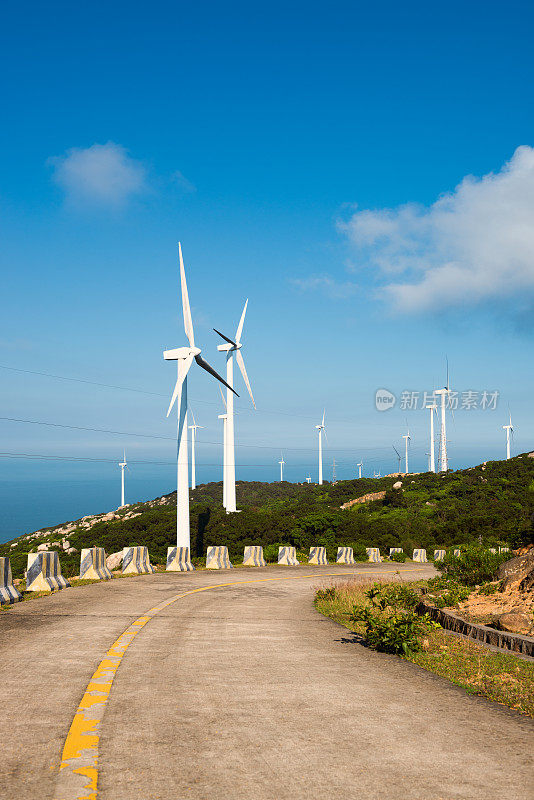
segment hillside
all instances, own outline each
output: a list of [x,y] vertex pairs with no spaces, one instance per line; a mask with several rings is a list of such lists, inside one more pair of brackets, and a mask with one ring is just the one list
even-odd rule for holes
[[[233,560],[239,560],[246,544],[275,545],[279,543],[292,544],[305,551],[312,545],[326,545],[331,559],[338,545],[349,545],[360,551],[364,546],[378,546],[384,551],[391,546],[400,546],[409,554],[414,547],[425,547],[430,553],[434,547],[449,547],[480,539],[487,546],[506,544],[516,545],[533,539],[534,502],[534,456],[525,453],[508,461],[496,461],[444,475],[429,473],[404,476],[401,490],[391,488],[398,478],[358,479],[320,486],[309,484],[237,482],[237,496],[241,514],[226,515],[221,507],[222,483],[204,484],[191,492],[191,544],[193,557],[202,558],[209,544],[227,544]],[[21,576],[26,565],[26,553],[46,543],[60,552],[64,574],[75,574],[79,566],[79,552],[83,546],[103,546],[108,554],[134,544],[148,546],[152,561],[165,564],[167,547],[175,540],[175,492],[151,501],[41,530],[0,545],[0,555],[10,555],[14,576]],[[372,492],[386,492],[383,498],[341,509],[341,505]]]

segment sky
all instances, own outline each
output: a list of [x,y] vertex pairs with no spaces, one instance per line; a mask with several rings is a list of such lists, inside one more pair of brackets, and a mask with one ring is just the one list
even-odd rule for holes
[[[224,372],[214,327],[232,336],[247,297],[243,352],[258,410],[254,411],[240,375],[236,380],[237,478],[277,480],[282,451],[288,480],[317,479],[316,427],[326,408],[325,476],[352,477],[361,458],[367,475],[394,471],[405,432],[410,431],[410,470],[426,470],[430,424],[423,395],[446,383],[446,358],[459,407],[447,418],[450,466],[457,468],[504,456],[504,426],[512,413],[515,453],[532,449],[534,282],[534,143],[532,5],[526,2],[373,3],[155,3],[147,6],[119,3],[18,3],[6,9],[0,34],[3,83],[0,135],[0,219],[2,283],[0,342],[0,491],[5,515],[0,537],[112,507],[119,489],[119,461],[126,447],[130,500],[145,499],[174,489],[175,421],[164,418],[175,379],[175,366],[162,360],[162,350],[185,344],[179,293],[177,245],[182,242],[196,337],[204,357]],[[190,374],[190,404],[199,425],[197,459],[199,481],[221,479],[221,400],[216,381],[194,366]],[[374,396],[383,388],[396,395],[393,409],[378,412]]]

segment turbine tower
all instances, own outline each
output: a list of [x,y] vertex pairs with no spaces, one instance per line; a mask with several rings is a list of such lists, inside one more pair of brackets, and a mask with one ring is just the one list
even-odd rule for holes
[[225,506],[227,513],[236,513],[235,464],[234,416],[233,389],[233,357],[235,352],[236,360],[251,398],[254,408],[256,408],[244,362],[243,357],[240,351],[242,347],[241,338],[248,302],[247,298],[235,335],[235,341],[226,336],[219,331],[214,329],[217,334],[225,341],[224,345],[219,345],[217,349],[222,352],[226,352],[226,384],[227,388],[226,411],[227,416],[226,425],[226,445],[224,453],[224,476],[226,484],[226,502]]
[[121,506],[119,507],[124,507],[125,503],[125,469],[127,468],[127,464],[125,456],[125,449],[123,452],[123,462],[119,463],[121,470]]
[[393,446],[393,448],[397,456],[398,462],[398,473],[401,474],[401,456],[395,446]]
[[425,407],[430,410],[430,452],[429,471],[436,473],[435,462],[435,447],[434,424],[434,414],[438,411],[435,403],[430,404]]
[[408,465],[409,467],[408,458],[408,444],[411,439],[409,430],[408,428],[408,433],[402,436],[405,440],[405,473],[408,474],[409,472]]
[[314,427],[318,430],[318,453],[319,485],[323,485],[322,462],[322,434],[325,429],[325,410],[324,410],[321,424]]
[[193,491],[196,487],[196,430],[205,427],[196,424],[193,412],[191,409],[191,414],[193,422],[189,427],[191,431],[191,488]]
[[283,470],[285,463],[283,456],[283,454],[281,454],[281,459],[278,463],[280,464],[280,482],[283,482]]
[[187,376],[193,360],[202,368],[235,393],[231,386],[200,356],[201,350],[195,346],[192,320],[187,289],[186,279],[181,247],[179,243],[179,259],[184,327],[189,346],[164,351],[163,356],[165,360],[176,361],[178,376],[167,413],[168,417],[176,401],[178,422],[177,433],[177,547],[190,547],[189,500],[188,454],[187,397]]
[[506,458],[508,461],[511,457],[511,434],[513,434],[513,427],[511,419],[511,414],[510,412],[509,420],[509,424],[502,427],[506,430]]
[[227,422],[228,417],[227,412],[226,400],[222,391],[219,387],[224,408],[225,408],[225,413],[218,415],[218,419],[223,420],[223,506],[226,510],[227,504],[226,490],[227,486],[225,469],[226,465]]
[[363,478],[362,477],[362,473],[363,461],[361,460],[356,466],[358,467],[359,471],[359,479]]

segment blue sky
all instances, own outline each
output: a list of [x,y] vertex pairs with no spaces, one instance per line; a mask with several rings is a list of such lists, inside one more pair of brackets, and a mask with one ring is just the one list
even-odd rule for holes
[[[239,478],[275,479],[280,447],[284,448],[288,479],[299,480],[315,466],[315,425],[326,406],[329,443],[326,459],[339,461],[338,476],[348,477],[361,456],[371,470],[391,471],[407,418],[412,435],[413,468],[424,468],[428,443],[426,414],[398,409],[380,414],[373,408],[376,388],[422,391],[443,384],[446,353],[457,390],[499,390],[499,411],[458,411],[449,426],[451,464],[456,467],[503,455],[504,423],[510,406],[516,428],[515,451],[532,448],[531,400],[534,384],[531,370],[534,270],[534,169],[532,7],[529,3],[348,3],[192,4],[156,2],[141,8],[117,2],[82,5],[21,3],[6,10],[0,38],[4,77],[0,196],[3,278],[0,365],[143,389],[151,394],[110,389],[0,369],[2,416],[129,432],[127,437],[0,421],[1,451],[114,460],[125,444],[131,460],[161,460],[168,466],[135,466],[136,480],[168,491],[173,486],[173,424],[164,417],[175,374],[161,350],[185,342],[179,312],[177,241],[182,240],[197,336],[206,358],[223,370],[213,326],[232,333],[246,297],[250,297],[243,349],[259,411],[253,414],[240,382],[238,408]],[[20,491],[30,481],[115,479],[119,470],[113,465],[0,459],[0,478]],[[191,373],[190,396],[206,443],[199,445],[200,480],[219,478],[219,389],[208,375]],[[145,439],[139,432],[169,439]]]

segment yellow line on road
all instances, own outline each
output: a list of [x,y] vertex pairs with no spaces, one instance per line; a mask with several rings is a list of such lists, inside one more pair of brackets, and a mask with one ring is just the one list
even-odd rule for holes
[[[56,787],[55,800],[97,800],[98,764],[98,750],[102,721],[113,682],[125,652],[142,629],[154,616],[181,598],[197,593],[216,589],[264,582],[327,577],[342,577],[350,575],[373,575],[367,571],[361,571],[322,573],[242,580],[196,588],[173,596],[152,608],[133,622],[118,638],[112,645],[92,676],[75,714],[65,741]],[[416,568],[405,572],[417,572],[424,568]],[[397,572],[397,570],[380,570],[384,572]]]

